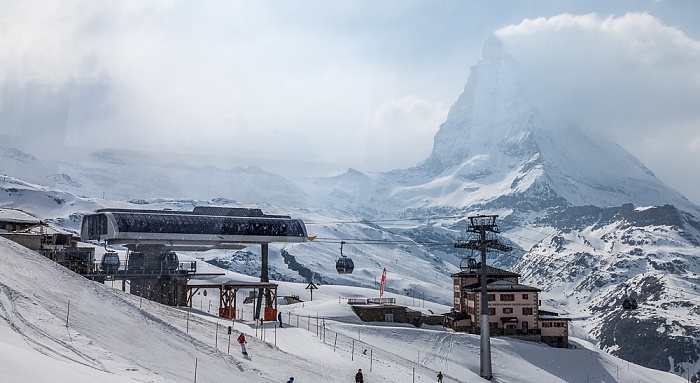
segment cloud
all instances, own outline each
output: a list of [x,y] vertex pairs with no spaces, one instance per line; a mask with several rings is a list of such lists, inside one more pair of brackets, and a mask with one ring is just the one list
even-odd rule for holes
[[421,99],[412,95],[396,100],[388,100],[376,108],[370,124],[372,133],[367,142],[369,152],[375,155],[371,160],[384,164],[380,170],[390,170],[415,164],[421,160],[428,157],[432,149],[434,136],[440,124],[446,119],[448,110],[444,104]]
[[[3,99],[0,121],[6,122],[0,135],[16,135],[16,131],[52,131],[52,144],[125,148],[177,154],[212,154],[229,156],[235,164],[237,158],[261,158],[287,164],[289,158],[308,163],[321,160],[332,164],[363,163],[374,156],[366,151],[378,147],[366,144],[375,135],[369,123],[376,107],[384,102],[375,95],[391,75],[375,63],[380,51],[376,37],[361,30],[346,30],[320,18],[311,24],[296,24],[272,3],[225,2],[189,8],[186,3],[125,1],[100,3],[88,2],[11,3],[0,18],[4,32],[0,47],[0,56],[12,58],[0,62],[0,93]],[[347,3],[334,18],[345,12],[355,14],[362,9]],[[313,20],[316,9],[294,10]],[[42,115],[46,118],[27,118],[27,115]],[[45,100],[42,104],[30,100]]]
[[[696,201],[700,201],[696,181],[679,183],[678,180],[687,175],[689,165],[695,174],[699,173],[700,155],[691,142],[697,142],[700,123],[700,58],[700,42],[693,40],[677,29],[663,24],[657,18],[645,13],[629,13],[619,17],[602,17],[596,14],[579,15],[562,14],[549,18],[527,19],[516,25],[509,25],[495,32],[506,48],[520,64],[524,90],[528,99],[555,125],[560,118],[571,120],[584,129],[604,134],[630,151],[666,182],[673,180],[673,184]],[[671,156],[676,160],[660,159]]]

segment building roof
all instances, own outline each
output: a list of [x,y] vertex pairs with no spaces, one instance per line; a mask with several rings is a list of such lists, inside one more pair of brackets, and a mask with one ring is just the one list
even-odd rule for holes
[[32,215],[21,210],[16,209],[0,208],[0,222],[13,223],[35,224],[39,224],[40,220]]
[[559,314],[555,312],[539,309],[538,312],[538,319],[543,320],[562,320],[571,321],[571,319],[566,317],[559,316]]
[[74,236],[75,234],[69,231],[56,227],[44,224],[42,225],[35,226],[27,230],[27,232],[32,234],[39,235],[69,235]]
[[[492,292],[508,292],[512,291],[525,292],[538,292],[542,290],[534,287],[511,282],[506,280],[496,280],[487,284],[487,291]],[[466,286],[465,286],[464,290],[478,292],[480,292],[481,287],[481,283],[476,283]]]
[[[486,265],[486,270],[487,278],[492,277],[496,277],[500,278],[507,277],[520,277],[520,274],[519,274],[502,269]],[[474,269],[465,269],[462,271],[451,275],[451,277],[458,277],[481,276],[481,267]]]

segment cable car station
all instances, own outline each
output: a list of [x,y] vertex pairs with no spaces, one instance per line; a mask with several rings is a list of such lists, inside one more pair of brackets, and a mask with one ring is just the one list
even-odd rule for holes
[[[269,242],[298,243],[307,241],[307,233],[303,221],[284,215],[268,215],[256,209],[198,206],[190,211],[123,209],[103,209],[83,217],[81,235],[83,241],[89,240],[102,242],[106,245],[121,245],[128,249],[127,262],[123,269],[114,265],[113,256],[106,254],[102,257],[101,269],[85,277],[96,279],[108,277],[122,280],[122,289],[125,290],[125,280],[129,281],[131,294],[139,295],[163,304],[178,306],[191,306],[193,295],[201,288],[220,288],[220,316],[232,318],[236,311],[235,293],[242,288],[258,289],[258,297],[265,297],[265,319],[276,316],[277,285],[270,283],[268,275],[268,252]],[[179,262],[175,251],[204,251],[212,249],[240,249],[260,244],[262,260],[260,282],[232,282],[221,284],[187,284],[191,279],[216,276],[221,274],[197,274],[195,262]],[[255,309],[255,319],[260,318],[262,299],[258,299]]]

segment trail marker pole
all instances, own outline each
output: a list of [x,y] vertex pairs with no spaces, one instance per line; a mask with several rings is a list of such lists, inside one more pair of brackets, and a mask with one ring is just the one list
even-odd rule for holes
[[197,372],[198,360],[196,357],[195,362],[194,379],[194,383],[196,383],[197,379]]
[[217,321],[216,325],[215,336],[215,347],[218,351],[218,336],[219,324]]
[[334,345],[333,349],[335,353],[336,351],[337,339],[337,335],[338,335],[336,331],[335,336]]
[[355,341],[353,338],[352,343],[351,356],[351,360],[354,361],[354,351],[355,345]]
[[69,325],[68,323],[69,323],[70,304],[70,300],[68,300],[68,304],[66,320],[66,327],[70,326]]
[[186,328],[186,333],[189,333],[189,320],[191,308],[190,308],[187,313]]

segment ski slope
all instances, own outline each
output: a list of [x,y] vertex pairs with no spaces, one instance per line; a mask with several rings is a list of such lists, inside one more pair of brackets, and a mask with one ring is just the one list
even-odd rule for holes
[[[347,297],[377,297],[377,291],[355,287],[322,285],[315,292],[313,301],[280,306],[285,323],[283,329],[270,322],[259,328],[252,319],[251,306],[246,304],[235,322],[210,315],[217,310],[207,300],[217,301],[216,294],[194,296],[192,309],[168,307],[123,292],[109,282],[104,285],[90,281],[15,243],[0,238],[0,366],[3,382],[44,382],[49,380],[53,383],[96,382],[284,382],[293,375],[295,382],[350,382],[358,368],[362,368],[367,382],[434,382],[438,371],[442,371],[446,382],[479,382],[479,336],[448,332],[437,326],[418,328],[405,324],[361,323],[347,304]],[[604,353],[585,341],[572,339],[573,349],[555,349],[544,345],[494,337],[492,344],[494,382],[685,382],[682,377],[633,365]],[[445,311],[448,307],[404,296],[388,295],[417,310]],[[297,294],[304,300],[309,299],[305,284],[279,282],[279,296]],[[234,339],[240,331],[247,334],[250,358],[243,358]],[[246,275],[228,274],[231,279],[250,280]],[[230,347],[227,327],[233,326]]]

